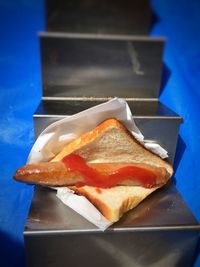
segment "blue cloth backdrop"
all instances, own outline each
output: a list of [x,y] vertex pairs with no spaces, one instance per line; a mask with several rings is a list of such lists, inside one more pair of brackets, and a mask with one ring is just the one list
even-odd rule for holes
[[[0,130],[0,248],[0,266],[25,266],[23,235],[23,230],[33,193],[33,187],[13,181],[11,176],[17,168],[25,163],[26,159],[34,140],[32,116],[41,98],[41,87],[39,41],[36,32],[45,30],[45,13],[44,2],[40,0],[0,0]],[[166,66],[163,76],[166,80],[162,89],[160,100],[183,117],[185,123],[181,126],[175,165],[176,171],[175,177],[178,189],[198,220],[200,220],[200,203],[199,199],[200,191],[199,158],[200,126],[199,122],[200,106],[200,1],[196,0],[153,0],[152,5],[156,18],[151,32],[152,36],[167,36],[164,58]],[[197,257],[195,267],[200,266],[200,261]]]

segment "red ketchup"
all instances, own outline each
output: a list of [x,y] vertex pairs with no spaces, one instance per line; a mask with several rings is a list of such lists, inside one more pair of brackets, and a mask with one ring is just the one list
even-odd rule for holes
[[95,189],[97,193],[101,194],[102,192],[102,190],[98,187],[95,188]]
[[131,180],[136,182],[140,185],[144,187],[149,188],[153,187],[156,183],[156,174],[153,172],[144,168],[137,166],[127,166],[120,168],[112,173],[107,175],[99,172],[93,168],[89,166],[81,156],[77,154],[71,154],[66,156],[61,160],[69,170],[79,172],[84,178],[84,182],[80,182],[75,185],[81,187],[79,186],[87,185],[95,187],[106,188],[110,188],[115,186],[124,180]]

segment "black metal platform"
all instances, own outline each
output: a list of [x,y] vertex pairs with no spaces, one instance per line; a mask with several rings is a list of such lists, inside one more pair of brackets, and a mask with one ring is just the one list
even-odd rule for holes
[[127,266],[187,266],[191,266],[200,228],[198,223],[188,208],[172,183],[155,192],[141,203],[138,207],[124,215],[120,221],[111,226],[104,232],[99,229],[71,209],[64,205],[56,196],[56,191],[52,189],[37,187],[31,207],[24,234],[29,266],[47,266],[51,267],[56,266],[82,266],[83,262],[89,266],[100,266],[104,265],[129,267]]

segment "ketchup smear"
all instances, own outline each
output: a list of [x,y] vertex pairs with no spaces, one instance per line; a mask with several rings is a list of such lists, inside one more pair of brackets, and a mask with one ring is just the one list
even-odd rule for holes
[[156,184],[156,175],[151,171],[141,167],[135,166],[127,166],[120,168],[112,173],[108,175],[99,172],[93,168],[89,166],[81,156],[77,154],[72,153],[72,154],[66,156],[61,160],[70,171],[78,171],[84,178],[85,182],[77,182],[76,186],[90,185],[91,186],[103,188],[110,188],[115,186],[124,180],[129,180],[136,181],[140,185],[147,188],[150,188]]

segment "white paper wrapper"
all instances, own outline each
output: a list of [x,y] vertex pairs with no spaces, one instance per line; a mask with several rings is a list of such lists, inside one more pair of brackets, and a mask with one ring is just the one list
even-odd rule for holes
[[[53,158],[56,154],[62,150],[63,146],[82,134],[96,127],[100,123],[106,119],[111,118],[115,118],[122,122],[135,138],[149,149],[163,158],[167,158],[167,151],[158,144],[144,141],[144,137],[135,124],[129,107],[126,101],[122,99],[114,98],[112,100],[83,111],[72,116],[69,116],[50,125],[40,134],[33,147],[28,158],[28,163],[48,161]],[[107,221],[91,203],[84,197],[73,194],[73,192],[65,188],[59,188],[57,191],[57,195],[62,202],[76,211],[98,227],[103,230],[107,228],[111,223]]]

